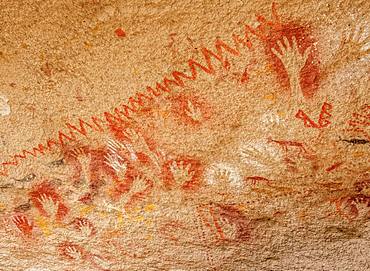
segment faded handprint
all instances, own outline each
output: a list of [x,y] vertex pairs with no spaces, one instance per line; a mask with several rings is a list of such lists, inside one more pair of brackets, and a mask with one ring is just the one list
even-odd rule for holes
[[29,235],[31,234],[33,228],[33,224],[28,220],[26,216],[22,215],[16,215],[18,216],[14,216],[12,219],[13,222],[19,231],[24,234]]
[[160,149],[159,149],[154,153],[153,154],[153,159],[154,159],[156,164],[158,165],[162,165],[167,161],[173,158],[172,155],[167,154],[167,153]]
[[74,260],[80,261],[81,260],[83,256],[81,251],[74,246],[68,246],[65,250],[65,254],[70,258]]
[[370,105],[366,104],[362,106],[361,109],[360,113],[352,113],[352,117],[349,122],[350,125],[353,126],[360,125],[366,127],[366,126],[370,126]]
[[119,180],[122,181],[125,179],[125,175],[127,170],[127,165],[124,160],[119,154],[115,153],[107,153],[109,154],[105,155],[105,163],[112,168],[113,168],[117,175]]
[[261,170],[265,170],[266,168],[271,169],[278,165],[282,159],[282,155],[279,150],[271,146],[264,142],[253,142],[242,145],[240,148],[240,156],[242,161],[249,165],[251,165]]
[[225,163],[217,163],[212,165],[206,170],[205,174],[205,178],[208,184],[210,185],[214,185],[224,187],[229,187],[239,188],[243,187],[243,181],[242,177],[238,168],[233,166],[233,165]]
[[347,64],[360,59],[369,55],[370,53],[369,42],[370,44],[370,36],[363,37],[364,31],[367,26],[363,23],[358,24],[354,23],[351,29],[348,33],[344,32],[342,35],[341,41],[338,50],[334,56],[333,60],[325,69],[327,74],[328,74]]
[[283,40],[284,45],[279,41],[277,41],[277,44],[281,52],[281,53],[274,48],[271,49],[272,53],[281,60],[288,75],[292,92],[295,98],[299,103],[303,103],[303,95],[300,87],[299,78],[299,74],[300,72],[307,62],[308,56],[310,53],[310,48],[308,48],[301,54],[298,49],[296,39],[293,35],[292,40],[292,44],[291,46],[288,40],[284,35]]
[[133,179],[131,188],[127,191],[121,195],[119,199],[115,201],[109,201],[105,199],[101,199],[101,200],[102,201],[98,202],[99,206],[102,211],[115,212],[121,213],[124,209],[128,207],[135,196],[146,191],[150,184],[149,184],[147,179],[143,176],[142,175],[138,175]]
[[198,108],[189,100],[188,99],[187,105],[187,109],[185,110],[185,114],[189,117],[194,121],[199,122],[202,120],[202,113],[199,108]]
[[160,172],[161,168],[162,156],[163,153],[159,152],[156,153],[155,151],[150,148],[146,140],[141,134],[141,133],[137,132],[133,129],[127,129],[126,132],[127,137],[131,140],[133,146],[127,144],[126,147],[129,151],[131,153],[133,152],[132,148],[132,146],[136,153],[140,153],[140,152],[148,156],[155,168],[154,169],[155,171]]
[[351,221],[358,219],[369,218],[370,216],[370,182],[369,175],[365,174],[367,175],[362,176],[354,183],[352,185],[340,190],[341,194],[336,198],[332,199],[331,202],[335,204],[338,214]]
[[336,200],[336,208],[339,214],[351,221],[356,219],[359,218],[364,218],[364,217],[368,218],[370,215],[370,197],[366,195],[360,193],[352,196],[345,196],[340,198]]
[[146,141],[142,135],[141,134],[141,133],[135,131],[134,129],[129,128],[125,130],[125,132],[126,136],[130,139],[135,148],[136,152],[141,152],[146,153],[150,152],[149,146],[148,146]]
[[120,204],[126,208],[128,208],[132,202],[135,198],[135,196],[139,195],[141,193],[145,192],[149,185],[147,180],[144,175],[139,175],[134,178],[132,185],[130,189],[127,193],[123,194],[120,200]]
[[80,147],[81,148],[77,148],[71,151],[71,156],[75,158],[79,163],[81,166],[82,175],[85,180],[89,180],[89,173],[91,161],[91,155],[87,150],[86,152],[86,148]]
[[77,226],[80,232],[82,238],[85,239],[89,238],[90,237],[94,234],[94,228],[91,223],[90,223],[86,220],[80,220],[77,222]]
[[[98,211],[100,211],[104,213],[109,212],[107,213],[114,212],[121,212],[123,204],[122,201],[114,202],[109,201],[106,199],[101,199],[101,200],[96,202],[97,204],[96,206]],[[97,220],[97,223],[101,226],[107,226],[103,223],[106,223],[102,220]]]
[[46,236],[47,240],[51,242],[53,242],[56,240],[68,240],[77,239],[78,242],[80,240],[76,238],[76,236],[75,231],[73,231],[63,226],[65,225],[60,225],[59,227],[55,227],[52,229],[51,229],[48,224],[48,230],[50,230]]
[[90,188],[89,184],[87,180],[84,180],[79,183],[72,186],[70,186],[70,188],[65,194],[66,199],[71,203],[74,203],[79,200],[84,196],[89,193],[90,189]]
[[102,268],[104,270],[112,270],[111,267],[112,269],[112,264],[108,262],[108,261],[99,256],[94,254],[94,255],[91,256],[91,258],[92,262],[100,268]]
[[178,188],[182,186],[186,183],[190,181],[193,177],[194,176],[194,172],[189,169],[191,169],[191,165],[189,162],[186,166],[183,161],[178,162],[174,161],[170,165],[169,167],[174,179],[176,187]]
[[219,180],[221,184],[222,183],[228,183],[231,177],[230,175],[230,171],[229,171],[225,169],[219,169],[215,174],[215,178]]
[[349,127],[346,131],[352,132],[356,135],[363,137],[367,140],[370,140],[370,105],[366,104],[361,107],[359,114],[358,112],[356,112],[352,113],[352,118],[348,121]]
[[215,205],[207,205],[199,206],[197,210],[203,226],[205,226],[209,229],[208,234],[210,238],[218,240],[231,241],[244,241],[249,240],[249,229],[247,220],[243,214],[237,209],[231,205]]
[[134,161],[137,160],[137,155],[136,157],[135,151],[131,145],[127,143],[123,143],[115,140],[110,140],[112,139],[108,140],[108,149],[109,153],[114,154],[120,155],[121,157],[121,152],[123,151],[127,151],[130,155],[130,159]]
[[142,192],[146,189],[148,185],[145,177],[141,175],[139,175],[134,178],[133,184],[129,192],[132,195]]
[[109,139],[107,144],[108,150],[110,153],[114,154],[118,154],[120,150],[124,149],[124,144],[122,144],[122,143],[115,140]]
[[[158,157],[153,152],[150,148],[147,142],[140,132],[137,132],[133,129],[128,128],[130,129],[126,129],[125,133],[127,136],[131,141],[133,145],[133,149],[134,149],[136,153],[143,153],[147,155],[157,168],[160,168],[160,165],[158,163]],[[130,151],[131,145],[127,145],[128,149],[131,153],[132,151],[133,150]]]
[[44,210],[53,222],[54,220],[55,222],[58,211],[59,206],[59,202],[52,199],[52,197],[48,196],[45,194],[43,194],[38,200],[42,206]]
[[343,35],[339,49],[340,54],[349,62],[360,58],[366,56],[370,53],[370,48],[365,49],[366,45],[370,42],[370,36],[363,37],[364,31],[367,26],[363,23],[359,23],[358,26],[354,25],[353,26],[347,37],[345,34]]
[[222,237],[227,240],[236,240],[238,237],[238,228],[236,224],[232,223],[226,218],[222,216],[221,216],[219,220],[218,221],[219,225],[222,230],[223,235]]
[[266,173],[271,174],[275,174],[275,172],[280,172],[286,168],[282,166],[283,154],[280,149],[266,142],[261,140],[262,141],[257,141],[247,142],[240,146],[239,151],[240,157],[243,162],[253,169],[253,172],[260,174],[264,174]]

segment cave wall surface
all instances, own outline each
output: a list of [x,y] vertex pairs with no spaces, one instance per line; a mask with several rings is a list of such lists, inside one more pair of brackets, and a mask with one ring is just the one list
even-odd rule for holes
[[370,1],[294,0],[287,1],[145,0],[0,0],[0,271],[163,270],[169,271],[212,270],[229,271],[290,270],[341,271],[370,270],[370,93],[369,89],[370,33]]

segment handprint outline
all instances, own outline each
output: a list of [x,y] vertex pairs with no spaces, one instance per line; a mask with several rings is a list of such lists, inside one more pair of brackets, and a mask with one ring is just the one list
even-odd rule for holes
[[17,229],[17,230],[26,235],[31,235],[32,233],[33,227],[33,223],[30,221],[29,221],[27,217],[23,215],[16,215],[12,217],[12,221],[16,227]]
[[297,41],[295,36],[292,37],[292,45],[285,35],[283,38],[283,43],[279,40],[277,41],[277,45],[280,51],[280,53],[276,48],[271,48],[272,53],[281,61],[288,75],[292,94],[296,101],[300,104],[304,102],[304,97],[301,89],[300,84],[299,76],[300,72],[306,64],[308,57],[311,52],[311,48],[309,47],[304,50],[303,53],[300,53],[297,45]]
[[43,209],[47,214],[52,221],[54,221],[56,220],[59,207],[59,201],[53,199],[52,197],[45,194],[41,194],[39,199],[38,200],[41,205]]
[[184,161],[174,161],[169,165],[170,170],[175,182],[175,186],[178,188],[189,182],[194,176],[195,172],[191,170],[191,164],[189,163],[185,164]]
[[196,106],[193,104],[191,100],[188,100],[187,104],[187,108],[185,110],[185,114],[194,121],[197,122],[198,122],[202,121],[203,117],[201,110]]

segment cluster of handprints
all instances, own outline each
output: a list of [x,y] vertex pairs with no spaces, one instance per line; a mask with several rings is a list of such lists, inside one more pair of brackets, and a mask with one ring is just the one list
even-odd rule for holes
[[[32,206],[32,214],[21,211],[16,212],[6,223],[11,230],[16,229],[25,238],[33,240],[42,239],[52,245],[65,260],[86,262],[101,270],[121,270],[120,259],[112,256],[112,252],[125,250],[118,242],[105,241],[115,232],[119,236],[124,235],[121,222],[142,214],[142,210],[150,205],[148,199],[158,190],[164,192],[175,191],[174,197],[188,198],[203,185],[228,190],[231,194],[243,189],[250,191],[252,187],[258,184],[264,186],[265,193],[289,193],[289,189],[274,182],[274,176],[289,172],[289,176],[299,176],[299,172],[310,170],[315,174],[322,165],[319,159],[324,159],[305,143],[290,139],[278,139],[270,138],[258,141],[249,141],[241,146],[239,150],[240,161],[257,173],[252,176],[243,175],[243,170],[230,163],[221,162],[208,165],[196,157],[180,156],[167,153],[159,147],[139,129],[116,125],[112,130],[112,136],[103,147],[93,148],[86,146],[75,147],[65,151],[61,164],[70,168],[72,175],[62,187],[55,187],[52,181],[44,181],[32,187],[29,195]],[[235,205],[208,201],[195,204],[192,224],[196,224],[199,231],[196,235],[199,242],[215,244],[248,241],[252,231],[252,221]],[[350,221],[369,216],[370,198],[370,178],[365,174],[360,175],[349,186],[339,182],[326,183],[319,187],[334,196],[330,200],[339,215]],[[295,36],[288,38],[284,36],[270,50],[274,56],[280,60],[289,79],[292,101],[295,106],[305,105],[305,99],[300,84],[300,77],[312,51],[311,46],[300,51],[300,45]],[[324,70],[328,73],[334,72],[343,65],[368,56],[370,51],[364,47],[369,43],[369,37],[363,37],[363,25],[358,28],[353,28],[348,35],[344,35],[337,52],[332,60]],[[173,242],[182,242],[182,231],[191,231],[190,224],[175,218],[170,218],[155,229],[162,237]],[[347,128],[359,133],[364,138],[362,142],[370,139],[368,132],[370,125],[369,105],[365,105],[360,113],[353,113]],[[193,101],[189,100],[183,108],[183,118],[189,118],[189,124],[201,124],[205,118],[202,114],[202,109]],[[274,21],[267,22],[264,18],[260,18],[261,25],[265,24],[272,31],[277,30],[272,27],[282,23],[274,11]],[[342,165],[339,163],[326,169],[327,174]],[[259,28],[250,31],[260,37]],[[130,257],[140,257],[133,253],[127,252]]]
[[[138,219],[146,220],[145,210],[150,213],[155,207],[146,200],[155,190],[179,192],[171,195],[177,197],[189,197],[200,185],[204,170],[200,160],[188,157],[175,157],[165,154],[147,139],[138,131],[131,128],[123,129],[114,126],[115,139],[109,139],[105,147],[93,149],[86,146],[73,148],[65,152],[63,160],[58,166],[66,167],[69,177],[61,187],[56,187],[53,181],[43,181],[32,187],[29,195],[33,208],[28,212],[16,212],[6,223],[9,230],[16,229],[24,238],[38,242],[46,243],[58,251],[59,255],[67,260],[87,263],[102,270],[120,270],[122,262],[120,258],[114,258],[112,251],[120,251],[118,254],[134,258],[143,257],[120,246],[120,242],[111,241],[111,235],[125,236],[129,228],[123,226],[123,221],[130,223],[137,223]],[[196,242],[209,242],[214,244],[226,242],[235,242],[249,239],[250,229],[248,220],[238,208],[232,205],[208,202],[196,205],[193,209],[195,222],[193,226],[200,226],[204,228],[202,232],[207,235]],[[167,219],[155,229],[162,237],[171,241],[181,241],[181,232],[189,229],[188,221],[184,223],[173,217]],[[207,172],[210,182],[227,182],[232,185],[240,185],[241,176],[234,168],[223,165],[213,165]]]

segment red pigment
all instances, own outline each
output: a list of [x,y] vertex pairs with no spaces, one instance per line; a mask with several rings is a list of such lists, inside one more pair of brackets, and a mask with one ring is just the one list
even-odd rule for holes
[[58,209],[56,216],[57,219],[60,220],[67,214],[69,210],[68,209],[62,202],[62,198],[61,197],[51,185],[45,181],[45,182],[42,183],[36,186],[29,194],[34,205],[39,211],[42,215],[47,216],[47,210],[44,210],[40,201],[39,201],[42,197],[42,195],[46,195],[46,197],[51,198],[55,203],[59,202]]
[[177,159],[170,160],[165,163],[163,167],[162,172],[164,183],[168,188],[172,188],[175,184],[175,180],[172,173],[170,169],[170,167],[174,161],[178,166],[182,161],[184,169],[187,165],[191,164],[190,165],[189,173],[192,172],[194,173],[192,179],[185,183],[181,185],[181,188],[185,190],[191,190],[197,188],[200,184],[200,182],[203,170],[203,166],[201,164],[199,160],[187,156],[181,157]]
[[117,37],[122,37],[120,38],[125,37],[126,37],[126,33],[125,32],[122,28],[117,28],[115,31],[115,33]]
[[320,70],[319,69],[319,59],[315,44],[316,44],[316,40],[312,35],[312,29],[308,26],[304,26],[299,23],[293,22],[281,22],[281,18],[277,13],[276,3],[273,3],[272,8],[272,20],[268,21],[262,16],[257,15],[257,19],[261,24],[256,28],[254,28],[247,26],[248,30],[263,42],[266,55],[277,75],[277,78],[282,87],[288,90],[290,86],[288,75],[281,61],[271,50],[273,48],[278,49],[277,41],[283,41],[283,37],[286,37],[292,46],[293,37],[296,38],[299,54],[303,54],[306,50],[310,50],[306,63],[300,72],[300,85],[304,96],[308,98],[312,97],[317,92],[319,85]]

